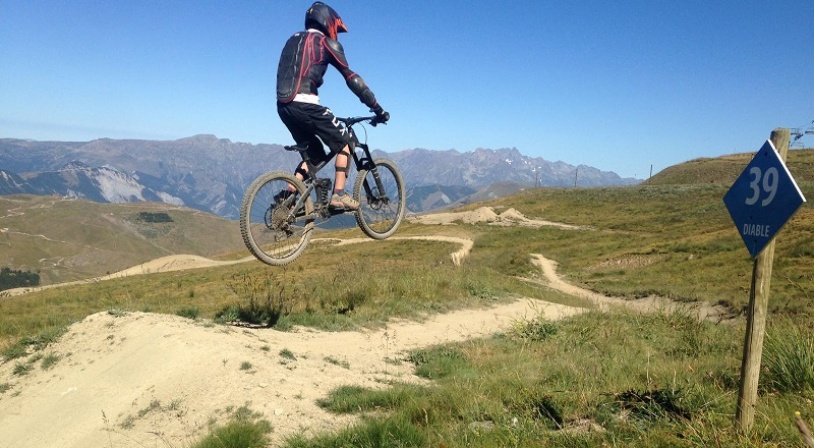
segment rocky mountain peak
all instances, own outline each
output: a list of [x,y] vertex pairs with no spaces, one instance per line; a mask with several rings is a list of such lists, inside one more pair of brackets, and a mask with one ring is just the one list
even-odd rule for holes
[[[299,161],[299,155],[283,150],[280,145],[236,143],[206,133],[171,141],[98,139],[91,142],[39,142],[26,140],[0,139],[0,167],[6,174],[0,177],[0,194],[35,193],[81,197],[100,202],[159,201],[185,206],[236,219],[245,188],[261,173],[272,170],[292,171]],[[614,173],[526,156],[514,147],[495,150],[480,148],[466,153],[455,150],[435,151],[418,148],[392,153],[375,150],[373,156],[391,159],[397,164],[405,180],[410,211],[420,212],[457,202],[493,185],[501,184],[500,189],[492,189],[489,194],[507,194],[520,188],[534,186],[574,186],[575,171],[579,170],[579,186],[631,185],[639,182],[635,179],[623,179]],[[325,176],[333,176],[330,164]]]

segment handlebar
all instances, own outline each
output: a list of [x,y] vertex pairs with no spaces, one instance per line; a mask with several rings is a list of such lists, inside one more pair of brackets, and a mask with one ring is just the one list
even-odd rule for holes
[[366,121],[375,127],[379,124],[385,124],[386,122],[382,117],[378,116],[369,116],[365,117],[357,117],[337,118],[341,121],[345,123],[349,127],[362,122]]

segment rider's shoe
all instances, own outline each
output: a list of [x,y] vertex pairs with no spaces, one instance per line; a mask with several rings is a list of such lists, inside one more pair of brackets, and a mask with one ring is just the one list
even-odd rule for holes
[[353,210],[357,210],[359,207],[359,203],[346,193],[339,194],[335,193],[332,196],[330,203],[330,207],[337,209]]
[[273,196],[274,201],[277,205],[281,204],[287,199],[291,196],[295,194],[296,193],[287,189],[282,189],[279,193]]

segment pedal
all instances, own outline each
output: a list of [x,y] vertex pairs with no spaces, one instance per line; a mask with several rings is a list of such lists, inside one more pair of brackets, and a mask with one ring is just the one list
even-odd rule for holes
[[329,206],[328,211],[331,217],[345,214],[349,212],[353,212],[356,210],[349,209],[344,207]]

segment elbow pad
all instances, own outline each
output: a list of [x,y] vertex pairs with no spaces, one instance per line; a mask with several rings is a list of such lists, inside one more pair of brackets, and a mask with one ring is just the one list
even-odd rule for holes
[[362,103],[363,103],[370,108],[374,108],[377,104],[375,96],[360,76],[354,73],[347,80],[347,84],[351,91],[358,96]]

